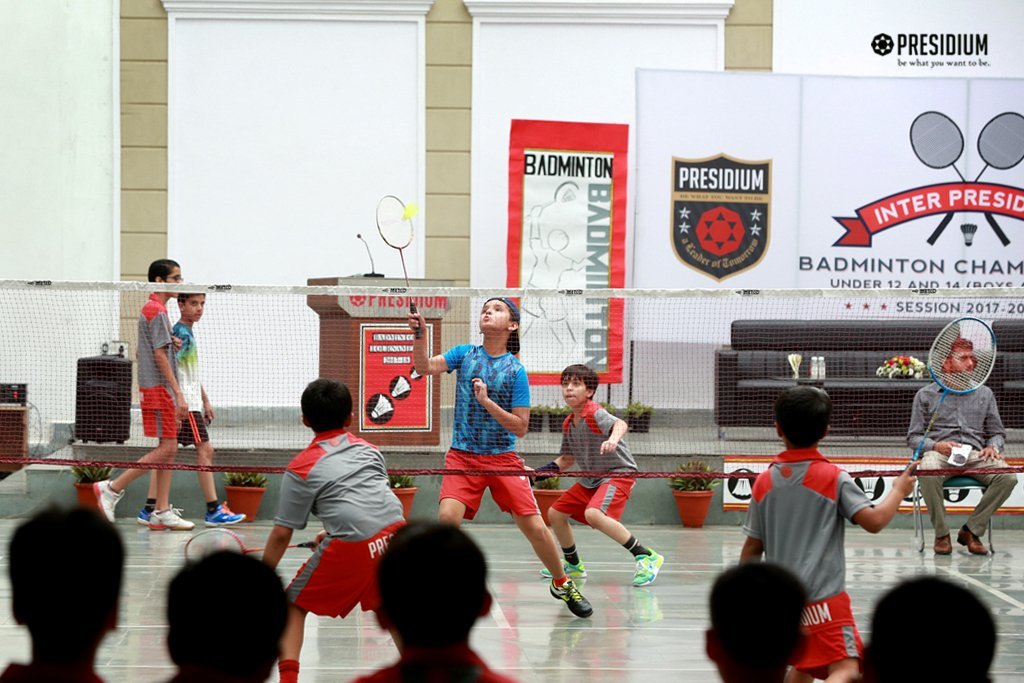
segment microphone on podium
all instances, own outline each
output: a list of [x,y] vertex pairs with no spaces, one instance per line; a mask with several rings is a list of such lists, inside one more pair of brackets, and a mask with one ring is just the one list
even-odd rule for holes
[[363,242],[366,251],[371,264],[371,272],[362,274],[362,277],[384,277],[384,274],[376,272],[374,262],[368,244],[361,234],[357,233],[357,238]]

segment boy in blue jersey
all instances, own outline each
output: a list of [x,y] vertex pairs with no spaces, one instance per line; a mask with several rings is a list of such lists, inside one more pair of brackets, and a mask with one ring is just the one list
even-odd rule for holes
[[[180,388],[190,409],[186,420],[181,421],[177,434],[179,446],[195,446],[198,465],[211,466],[214,452],[206,426],[214,420],[214,410],[202,384],[196,339],[192,328],[203,316],[205,308],[205,294],[181,293],[177,297],[181,319],[173,326],[172,335],[181,342],[176,354]],[[244,519],[245,515],[231,512],[226,505],[218,502],[213,473],[209,471],[197,471],[198,480],[206,502],[205,527],[215,527],[236,524]],[[153,475],[150,484],[149,494],[146,503],[137,516],[137,522],[142,525],[149,525],[156,503],[156,483]]]
[[[527,434],[530,408],[530,398],[527,372],[516,357],[519,350],[519,309],[511,299],[495,297],[485,301],[480,314],[479,328],[483,336],[483,345],[458,345],[440,355],[428,357],[426,334],[414,341],[414,367],[423,376],[453,371],[457,373],[453,436],[445,462],[446,469],[511,470],[522,475],[445,475],[440,494],[439,521],[459,526],[463,519],[472,519],[478,510],[484,491],[488,489],[499,508],[509,513],[552,576],[550,591],[555,598],[563,600],[576,617],[590,617],[593,608],[565,573],[556,543],[543,522],[522,460],[515,450],[516,437]],[[413,331],[426,325],[420,313],[409,313],[409,325]]]

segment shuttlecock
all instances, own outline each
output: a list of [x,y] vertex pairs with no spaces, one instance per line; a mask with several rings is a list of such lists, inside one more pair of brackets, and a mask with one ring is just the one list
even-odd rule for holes
[[390,400],[380,394],[369,412],[371,417],[374,421],[387,421],[390,413],[393,413],[394,407]]
[[414,203],[409,203],[405,208],[403,212],[402,219],[404,220],[408,220],[412,218],[418,214],[418,206]]
[[399,376],[392,381],[391,386],[391,396],[396,399],[403,399],[408,395],[412,388],[408,380],[403,376]]
[[961,232],[963,233],[964,241],[966,246],[971,246],[973,242],[974,236],[978,228],[977,224],[965,223],[961,225]]

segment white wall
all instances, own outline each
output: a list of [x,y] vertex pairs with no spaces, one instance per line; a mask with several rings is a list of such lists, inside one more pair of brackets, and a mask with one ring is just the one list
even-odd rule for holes
[[[375,231],[375,204],[383,194],[394,194],[423,206],[424,131],[424,25],[429,2],[409,1],[373,6],[358,2],[284,3],[253,0],[240,2],[164,0],[169,19],[168,251],[182,262],[187,280],[302,285],[312,276],[345,276],[369,270],[365,249],[355,236],[362,232],[374,250],[378,270],[394,277],[402,274],[397,252],[386,248]],[[411,277],[422,274],[422,229],[406,255]]]
[[109,280],[118,278],[119,182],[119,52],[116,28],[119,2],[110,0],[60,3],[0,0],[0,203],[0,278],[29,279]]
[[[506,2],[499,0],[465,0],[474,19],[473,66],[471,241],[471,284],[475,287],[505,286],[509,135],[512,118],[630,124],[629,165],[634,169],[635,71],[639,67],[705,70],[724,69],[724,20],[733,2],[640,2],[626,3],[592,2],[569,6],[558,1]],[[627,234],[631,233],[635,188],[631,172],[627,216]]]

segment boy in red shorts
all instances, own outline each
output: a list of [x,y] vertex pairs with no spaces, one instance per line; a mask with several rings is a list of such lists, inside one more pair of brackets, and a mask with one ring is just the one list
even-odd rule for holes
[[[563,601],[574,615],[585,618],[592,615],[592,607],[565,572],[554,540],[544,524],[527,476],[527,468],[515,449],[516,438],[527,434],[530,408],[529,384],[526,371],[516,356],[519,351],[519,309],[511,299],[495,297],[484,302],[479,319],[479,328],[483,336],[483,345],[466,344],[453,347],[440,356],[428,357],[426,334],[414,340],[414,367],[420,375],[435,375],[444,372],[457,372],[453,436],[445,461],[445,469],[476,469],[513,471],[522,475],[444,475],[440,492],[439,521],[458,526],[464,519],[472,519],[478,510],[484,491],[488,489],[499,508],[511,514],[516,524],[553,578],[549,590],[553,597]],[[409,325],[413,331],[425,325],[419,313],[409,313]]]
[[913,490],[915,462],[896,479],[886,498],[876,507],[847,472],[825,459],[817,449],[818,442],[827,434],[833,405],[827,393],[817,387],[801,386],[783,390],[775,404],[775,427],[786,448],[755,481],[743,531],[748,535],[740,555],[741,561],[769,560],[790,570],[805,584],[808,602],[800,620],[806,632],[805,646],[794,662],[786,682],[803,683],[818,678],[833,682],[859,680],[863,645],[853,617],[849,594],[845,590],[844,534],[847,519],[871,533],[880,532],[894,517],[902,500]]
[[[154,292],[140,311],[137,363],[137,379],[141,395],[140,401],[145,436],[159,439],[158,446],[140,458],[139,463],[167,464],[173,461],[178,451],[177,435],[180,423],[188,417],[189,407],[179,384],[174,340],[165,303],[177,295],[172,292]],[[172,472],[168,470],[158,470],[154,472],[155,488],[154,511],[146,522],[151,529],[191,530],[195,524],[180,517],[169,501]],[[95,483],[93,487],[100,508],[109,521],[113,523],[115,507],[122,497],[127,486],[147,473],[147,469],[128,469],[115,479]],[[179,264],[171,259],[160,259],[149,265],[148,282],[165,283],[181,283],[182,276]]]
[[[546,474],[535,477],[540,480],[568,468],[578,461],[582,470],[608,472],[608,476],[582,479],[559,497],[548,512],[551,527],[563,550],[566,574],[574,578],[585,578],[587,574],[576,548],[570,518],[596,529],[624,547],[635,558],[636,568],[632,582],[634,586],[646,586],[654,581],[664,561],[663,556],[641,544],[619,520],[624,510],[635,482],[632,477],[617,477],[614,473],[630,473],[639,470],[623,438],[627,430],[625,422],[613,416],[592,400],[599,383],[598,375],[590,368],[581,364],[573,364],[564,369],[561,375],[562,397],[573,412],[563,423],[563,438],[559,458],[537,470]],[[545,576],[550,576],[546,569],[540,572]]]
[[308,385],[301,398],[302,421],[316,433],[311,444],[290,462],[282,479],[279,508],[263,554],[264,563],[276,568],[295,531],[305,528],[311,511],[325,527],[316,538],[320,542],[313,555],[300,569],[287,589],[289,604],[288,622],[281,643],[279,670],[281,683],[297,682],[305,619],[308,613],[343,618],[359,603],[364,611],[374,610],[380,605],[376,577],[377,565],[391,537],[404,523],[401,504],[391,491],[384,458],[376,447],[349,434],[346,430],[352,419],[352,400],[347,386],[335,380],[318,379]]

